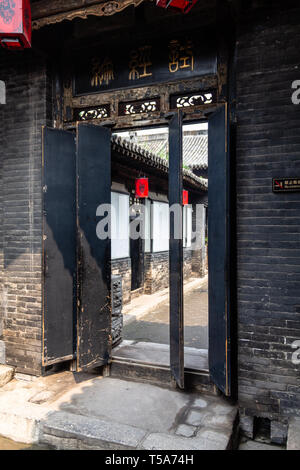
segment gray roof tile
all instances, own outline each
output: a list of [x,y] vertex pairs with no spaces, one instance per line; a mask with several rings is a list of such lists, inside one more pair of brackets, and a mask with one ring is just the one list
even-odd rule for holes
[[[192,169],[207,169],[208,165],[208,134],[200,134],[198,135],[185,135],[183,141],[183,161],[184,165]],[[147,137],[145,136],[141,137],[137,136],[134,138],[134,142],[143,148],[165,159],[168,159],[168,142],[167,135],[160,135],[155,137],[151,136]]]

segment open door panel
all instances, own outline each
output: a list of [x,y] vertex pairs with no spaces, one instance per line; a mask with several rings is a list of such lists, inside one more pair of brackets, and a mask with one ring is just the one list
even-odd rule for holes
[[230,313],[229,290],[229,209],[229,163],[228,140],[227,106],[223,105],[211,117],[209,121],[208,154],[208,252],[209,274],[209,366],[211,379],[223,393],[229,396],[231,392],[230,341]]
[[[179,227],[174,225],[174,215],[171,211],[170,216],[170,231],[169,254],[169,291],[170,313],[170,364],[172,376],[179,387],[184,389],[184,329],[183,306],[183,252],[182,229],[182,219]],[[182,114],[179,110],[171,119],[169,125],[169,203],[170,207],[176,204],[182,208]],[[181,231],[181,236],[176,236],[175,229]]]
[[74,355],[76,295],[76,150],[75,135],[69,132],[55,129],[43,128],[42,140],[43,144],[42,166],[43,180],[43,326],[43,365],[45,366],[72,359]]
[[96,231],[100,219],[97,215],[97,209],[101,204],[111,204],[111,133],[109,129],[84,123],[80,123],[77,130],[78,214],[77,218],[78,232],[78,308],[77,331],[77,371],[106,364],[109,360],[111,355],[111,314],[110,291],[110,238],[102,239],[98,238]]

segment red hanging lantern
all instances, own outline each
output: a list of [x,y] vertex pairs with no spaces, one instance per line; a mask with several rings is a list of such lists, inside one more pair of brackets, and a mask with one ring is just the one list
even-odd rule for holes
[[140,178],[136,179],[136,197],[143,198],[147,198],[149,193],[149,187],[148,178]]
[[183,198],[182,196],[183,201],[183,205],[188,205],[189,201],[189,194],[187,190],[183,190]]
[[30,0],[0,0],[0,44],[7,49],[20,50],[31,47],[31,36],[32,32],[31,25],[31,13]]
[[156,6],[158,6],[166,9],[169,7],[173,7],[179,9],[184,13],[188,13],[198,0],[156,0]]

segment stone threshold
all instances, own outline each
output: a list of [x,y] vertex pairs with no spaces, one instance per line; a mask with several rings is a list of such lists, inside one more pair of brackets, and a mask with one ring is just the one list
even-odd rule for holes
[[[123,340],[117,347],[113,349],[112,356],[113,360],[122,360],[149,365],[168,367],[170,366],[170,352],[169,345],[163,344],[144,342],[139,342],[131,340]],[[185,369],[194,370],[204,372],[208,371],[208,349],[198,349],[190,347],[184,347],[185,357]]]

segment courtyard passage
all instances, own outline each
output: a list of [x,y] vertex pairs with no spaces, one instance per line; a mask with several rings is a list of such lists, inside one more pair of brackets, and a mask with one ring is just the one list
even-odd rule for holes
[[[208,282],[207,277],[191,290],[184,294],[184,330],[185,346],[200,349],[208,349]],[[167,298],[166,301],[153,308],[150,312],[129,323],[125,322],[123,338],[127,340],[165,344],[169,344],[169,302]],[[147,303],[147,299],[153,296],[143,296],[143,301]],[[134,308],[130,313],[134,313]]]

